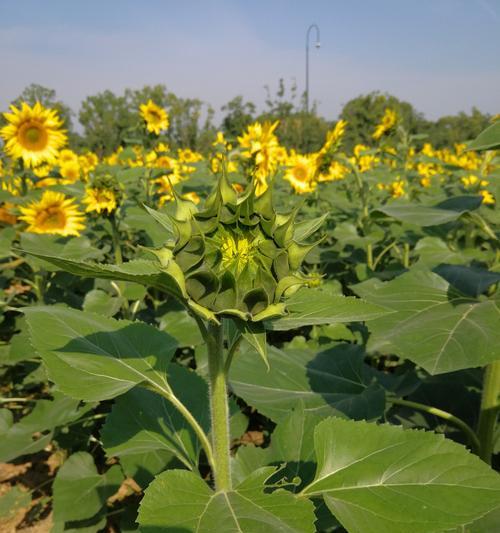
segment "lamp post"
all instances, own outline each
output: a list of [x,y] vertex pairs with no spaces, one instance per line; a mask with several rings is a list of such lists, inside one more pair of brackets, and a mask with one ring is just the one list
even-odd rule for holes
[[306,37],[306,73],[305,96],[305,105],[306,113],[310,112],[309,111],[309,43],[310,33],[313,28],[316,30],[316,40],[315,47],[320,49],[320,32],[319,27],[315,24],[311,24],[307,30]]

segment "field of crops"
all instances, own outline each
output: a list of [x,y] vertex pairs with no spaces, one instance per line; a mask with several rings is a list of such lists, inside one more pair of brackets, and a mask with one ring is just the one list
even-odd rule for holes
[[332,125],[317,151],[307,154],[280,143],[280,121],[253,122],[233,137],[217,131],[203,153],[169,144],[169,111],[150,100],[138,105],[134,130],[115,152],[99,154],[70,144],[57,110],[21,101],[4,114],[0,135],[0,276],[2,293],[0,336],[0,532],[39,532],[204,532],[495,533],[500,524],[499,431],[497,426],[500,386],[499,236],[500,160],[500,121],[494,121],[478,138],[439,149],[406,130],[397,111],[387,106],[370,127],[370,141],[347,150],[344,141],[351,125],[343,119]]

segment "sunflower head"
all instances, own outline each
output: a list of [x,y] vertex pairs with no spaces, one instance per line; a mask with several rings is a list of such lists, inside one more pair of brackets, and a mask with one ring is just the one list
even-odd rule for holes
[[159,135],[162,130],[166,130],[169,125],[169,121],[167,112],[156,104],[151,99],[145,104],[140,104],[140,115],[144,120],[148,131]]
[[5,140],[5,152],[14,159],[22,159],[25,166],[34,168],[44,162],[53,164],[57,161],[59,149],[63,147],[67,141],[66,133],[62,128],[63,124],[55,110],[45,108],[38,102],[32,107],[23,101],[20,108],[11,105],[11,113],[2,114],[9,123],[0,130],[0,136]]
[[172,236],[162,249],[153,251],[166,271],[176,279],[181,293],[193,311],[206,318],[229,316],[255,322],[283,314],[286,308],[286,296],[308,282],[309,278],[300,269],[304,257],[316,245],[300,242],[315,230],[296,232],[295,218],[297,210],[285,215],[276,213],[272,203],[271,188],[258,198],[253,184],[239,196],[225,177],[221,177],[216,188],[207,199],[201,211],[195,205],[176,196],[177,206],[176,214],[171,219],[173,230]]
[[110,215],[116,211],[123,199],[123,193],[122,188],[116,178],[110,174],[102,174],[95,177],[89,187],[86,188],[83,203],[87,204],[86,212],[90,212],[94,211],[99,214]]
[[386,108],[383,116],[380,122],[376,127],[374,132],[372,136],[374,140],[379,140],[383,135],[391,130],[397,124],[398,117],[395,111],[389,108]]
[[27,223],[28,227],[26,231],[41,234],[53,234],[65,236],[78,236],[85,227],[84,222],[84,215],[79,211],[74,199],[66,197],[63,193],[47,190],[43,194],[40,200],[32,202],[26,206],[19,207],[22,214],[19,219]]

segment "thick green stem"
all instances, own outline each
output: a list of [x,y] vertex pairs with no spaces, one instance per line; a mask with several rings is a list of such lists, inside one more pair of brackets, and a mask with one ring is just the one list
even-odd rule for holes
[[464,421],[461,419],[448,412],[435,407],[426,405],[421,403],[397,398],[391,398],[387,400],[393,404],[407,407],[422,411],[441,418],[453,424],[462,430],[467,437],[474,452],[477,452],[480,444],[477,436],[473,429]]
[[230,448],[229,414],[227,386],[227,375],[225,371],[223,340],[224,342],[223,325],[209,324],[207,339],[209,369],[212,443],[215,466],[214,476],[215,480],[215,487],[217,491],[231,491]]
[[477,433],[480,441],[479,452],[479,456],[490,465],[494,444],[494,438],[497,419],[500,407],[500,360],[488,365],[485,370],[481,403]]
[[115,258],[116,265],[119,265],[123,263],[122,251],[121,250],[120,236],[117,221],[114,213],[112,213],[109,219],[111,224],[112,230],[112,239]]

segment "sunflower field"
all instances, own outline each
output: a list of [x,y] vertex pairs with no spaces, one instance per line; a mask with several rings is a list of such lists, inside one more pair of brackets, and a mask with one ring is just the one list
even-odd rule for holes
[[500,213],[500,120],[494,120],[478,137],[440,149],[405,129],[397,110],[387,107],[372,126],[370,142],[346,150],[344,141],[351,124],[339,119],[326,134],[320,149],[307,154],[279,142],[280,121],[256,121],[232,137],[218,131],[203,154],[188,147],[172,148],[167,134],[171,125],[169,110],[150,99],[139,104],[133,131],[114,153],[103,154],[69,144],[65,123],[55,109],[22,101],[4,113],[0,134],[0,279],[2,288],[0,338],[0,532],[60,532],[351,533],[492,533],[500,530],[500,431],[497,422],[500,400]]

